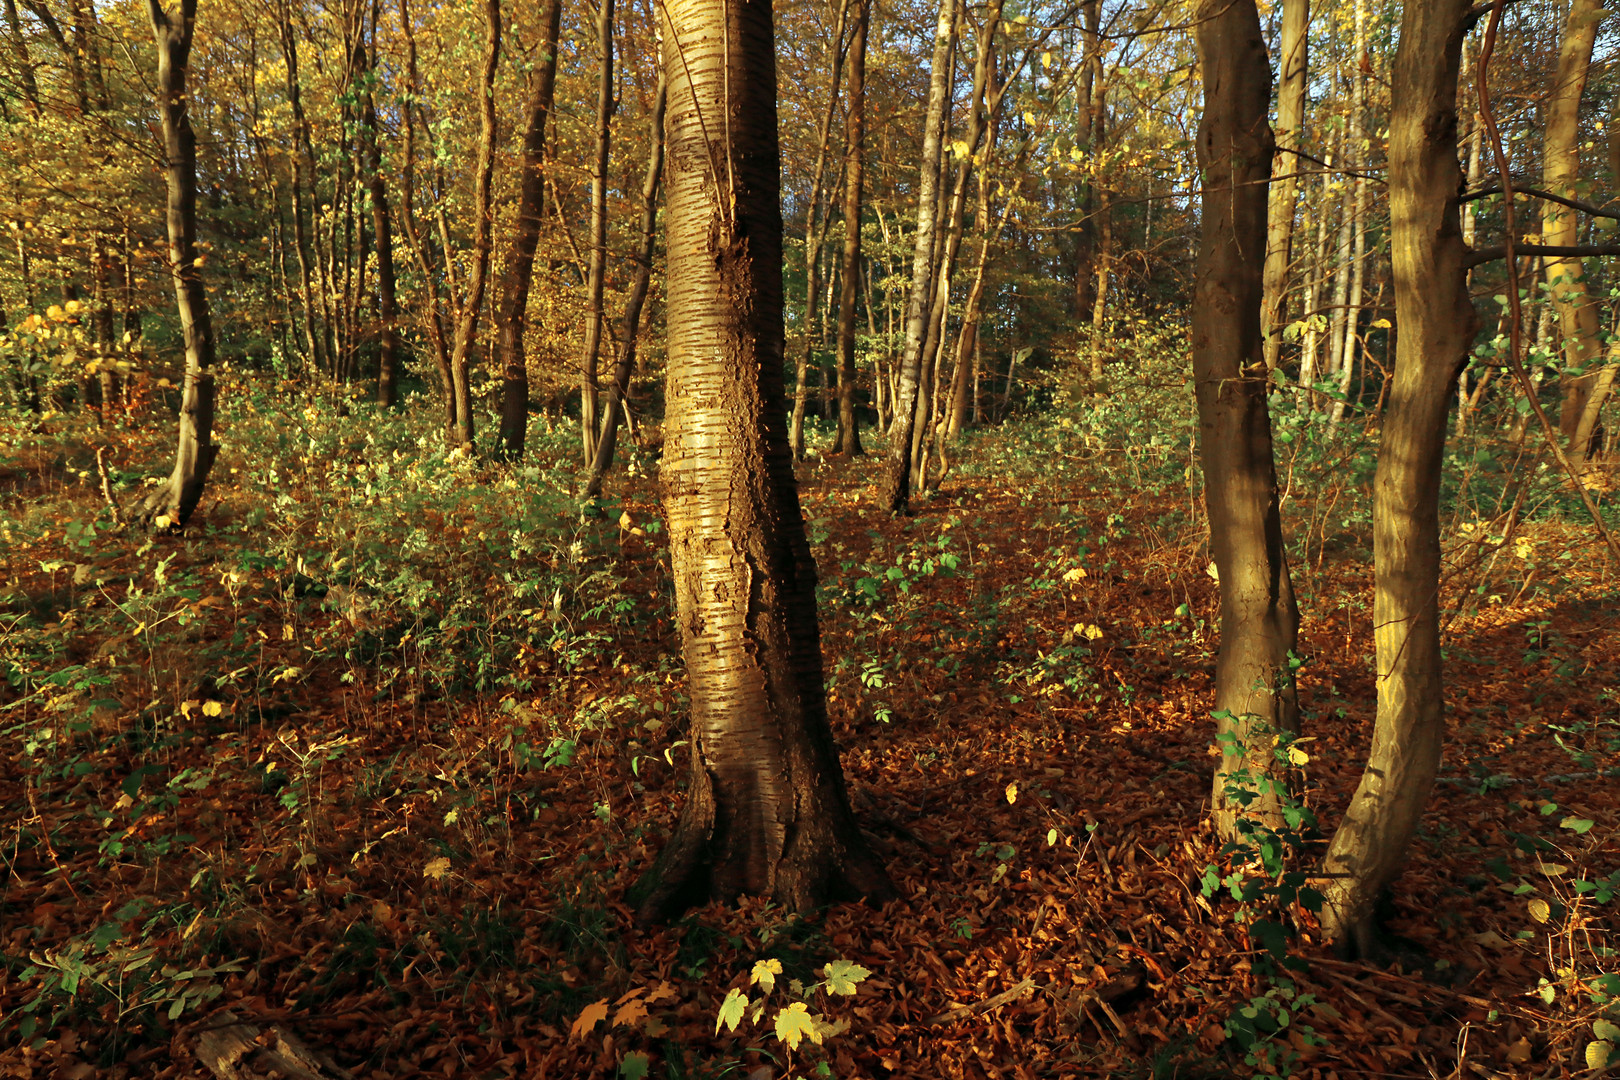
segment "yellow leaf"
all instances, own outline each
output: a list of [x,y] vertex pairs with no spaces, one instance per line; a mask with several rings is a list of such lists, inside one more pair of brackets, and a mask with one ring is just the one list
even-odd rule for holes
[[1288,749],[1287,753],[1290,763],[1296,766],[1304,766],[1310,761],[1309,756],[1307,752],[1297,746],[1291,745]]
[[1009,782],[1005,789],[1005,798],[1008,803],[1012,804],[1016,802],[1018,791],[1018,786],[1016,782]]
[[1374,321],[1371,325],[1372,328],[1379,329],[1386,329],[1391,328],[1392,325],[1389,319],[1381,318]]
[[608,1012],[608,999],[603,998],[585,1007],[572,1026],[570,1032],[570,1038],[580,1038],[589,1033],[597,1024],[606,1019]]
[[154,519],[153,524],[156,529],[166,529],[170,527],[173,522],[171,517],[166,514],[160,514]]
[[1082,631],[1084,637],[1090,640],[1096,640],[1105,635],[1101,628],[1094,624],[1089,624],[1084,627]]
[[633,524],[633,519],[627,510],[621,513],[618,523],[621,530],[628,530],[632,528]]
[[423,877],[435,880],[441,880],[449,871],[451,864],[449,858],[441,856],[431,860],[423,867]]
[[816,1018],[809,1013],[807,1005],[802,1002],[794,1002],[777,1014],[774,1026],[778,1039],[787,1044],[790,1050],[796,1050],[806,1036],[817,1045],[822,1044],[822,1036],[816,1025]]
[[1538,923],[1546,923],[1551,916],[1551,907],[1547,901],[1539,897],[1531,899],[1528,903],[1528,910],[1531,918]]
[[1067,571],[1063,576],[1064,582],[1077,582],[1088,577],[1087,571],[1081,567],[1076,567]]
[[771,993],[774,988],[775,976],[783,972],[783,968],[779,959],[772,958],[758,961],[753,967],[749,983],[760,985],[765,994]]
[[1592,1070],[1605,1068],[1613,1055],[1615,1045],[1605,1040],[1597,1040],[1588,1044],[1585,1051],[1585,1056],[1587,1067]]
[[217,717],[223,714],[223,707],[221,702],[211,700],[204,703],[202,707],[203,714],[208,717]]

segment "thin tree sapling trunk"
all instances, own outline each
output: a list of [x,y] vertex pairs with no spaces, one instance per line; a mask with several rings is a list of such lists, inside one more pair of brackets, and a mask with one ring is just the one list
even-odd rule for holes
[[861,218],[864,177],[865,89],[867,39],[870,23],[871,0],[855,0],[854,22],[849,49],[848,110],[846,121],[846,163],[843,215],[845,229],[837,330],[837,375],[838,417],[834,453],[850,457],[862,455],[855,398],[856,366],[856,312],[861,280]]
[[613,39],[614,0],[598,0],[597,32],[599,45],[598,88],[594,130],[595,144],[591,187],[589,264],[586,296],[587,310],[580,364],[582,453],[587,466],[594,462],[599,423],[598,363],[605,320],[604,297],[606,264],[607,190],[612,118],[615,110],[613,87],[614,44]]
[[1287,300],[1299,174],[1302,161],[1296,154],[1303,138],[1303,123],[1307,94],[1310,0],[1284,0],[1281,35],[1277,114],[1277,146],[1268,212],[1267,240],[1262,317],[1265,340],[1265,356],[1268,369],[1275,369],[1280,359],[1287,318]]

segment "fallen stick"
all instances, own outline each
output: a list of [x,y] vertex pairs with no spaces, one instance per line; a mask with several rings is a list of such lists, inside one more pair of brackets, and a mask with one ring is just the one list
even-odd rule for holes
[[1021,997],[1027,992],[1035,988],[1034,979],[1026,978],[1010,989],[973,1004],[954,1006],[950,1009],[925,1019],[923,1023],[931,1026],[943,1024],[982,1014]]

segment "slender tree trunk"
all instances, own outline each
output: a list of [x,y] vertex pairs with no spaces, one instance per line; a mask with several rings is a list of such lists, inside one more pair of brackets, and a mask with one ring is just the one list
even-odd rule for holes
[[[1347,294],[1338,388],[1339,393],[1330,410],[1330,422],[1336,425],[1342,420],[1354,374],[1359,342],[1359,321],[1365,289],[1366,241],[1368,209],[1368,182],[1362,174],[1352,179],[1354,202],[1351,221],[1352,234],[1350,287]],[[1366,85],[1370,69],[1370,54],[1367,48],[1367,23],[1366,0],[1354,0],[1354,51],[1357,61],[1354,66],[1352,99],[1348,138],[1351,153],[1346,158],[1358,173],[1366,173],[1369,152],[1365,129]]]
[[640,319],[650,285],[655,247],[659,192],[664,160],[664,128],[667,98],[667,82],[661,69],[650,120],[651,147],[642,189],[642,210],[640,243],[636,258],[636,271],[623,316],[619,338],[619,351],[607,400],[585,497],[590,500],[600,494],[604,478],[613,461],[620,419],[625,413],[624,403],[636,362]]
[[1216,676],[1216,712],[1221,755],[1214,777],[1213,800],[1217,829],[1224,838],[1234,837],[1238,818],[1249,817],[1280,829],[1283,779],[1275,774],[1275,733],[1298,731],[1296,692],[1289,658],[1297,643],[1298,615],[1284,546],[1267,398],[1269,383],[1260,319],[1266,251],[1251,240],[1263,233],[1267,215],[1267,182],[1273,155],[1272,133],[1267,123],[1270,70],[1254,0],[1201,0],[1195,32],[1206,94],[1197,143],[1204,190],[1192,329],[1193,358],[1211,546],[1221,585],[1221,634]]
[[880,500],[891,513],[907,513],[911,494],[912,441],[921,372],[923,348],[932,297],[932,274],[942,145],[941,120],[945,111],[950,83],[950,59],[958,25],[957,0],[940,0],[932,65],[919,183],[917,232],[914,241],[912,278],[906,312],[906,325],[898,388],[893,400],[894,419],[890,426],[888,460]]
[[782,390],[784,344],[775,57],[769,1],[730,5],[717,0],[668,0],[660,5],[669,91],[667,223],[668,293],[668,387],[662,479],[670,539],[670,563],[691,693],[691,780],[674,834],[636,891],[642,918],[657,918],[712,898],[760,895],[798,912],[838,899],[889,898],[893,888],[855,825],[826,715],[812,560],[795,487]]
[[[1605,12],[1596,0],[1571,0],[1559,53],[1554,82],[1546,104],[1542,186],[1551,193],[1576,198],[1581,180],[1579,114],[1598,28]],[[1584,278],[1584,264],[1580,258],[1548,258],[1545,271],[1564,344],[1563,404],[1560,417],[1560,432],[1570,440],[1567,447],[1571,461],[1582,462],[1587,457],[1590,438],[1577,446],[1574,437],[1599,374],[1597,368],[1601,349],[1598,312]],[[1542,241],[1548,245],[1566,246],[1578,243],[1579,217],[1574,210],[1549,201],[1542,204]]]
[[1301,145],[1307,88],[1310,0],[1284,0],[1282,20],[1277,115],[1277,150],[1274,167],[1277,179],[1272,183],[1269,202],[1262,316],[1265,335],[1265,358],[1268,369],[1275,369],[1281,357],[1284,330],[1287,325],[1287,299],[1292,257],[1292,242],[1301,159],[1295,153]]
[[[376,400],[378,405],[389,409],[397,403],[398,392],[399,342],[397,327],[397,277],[393,250],[392,217],[382,165],[378,120],[373,90],[368,89],[365,101],[364,133],[367,164],[367,175],[376,248],[377,278],[377,308],[379,327],[379,357]],[[376,11],[374,6],[372,32],[375,49]],[[370,58],[371,70],[376,70],[375,55]]]
[[497,319],[498,327],[497,359],[503,378],[500,437],[502,453],[510,460],[520,459],[525,448],[529,395],[526,348],[527,314],[535,256],[544,220],[546,140],[548,123],[553,109],[562,5],[561,0],[547,0],[541,17],[545,35],[538,64],[531,72],[516,227],[506,259]]
[[219,449],[210,438],[214,416],[214,382],[211,370],[216,354],[206,290],[201,280],[196,245],[196,172],[195,139],[190,119],[187,75],[198,0],[182,0],[177,13],[166,12],[158,0],[148,0],[148,10],[158,55],[157,80],[166,163],[168,260],[185,347],[185,369],[176,460],[168,482],[152,491],[131,518],[137,522],[184,527],[196,509]]
[[842,273],[837,332],[838,424],[834,452],[851,458],[862,454],[855,400],[856,366],[856,311],[861,279],[861,220],[864,174],[865,72],[871,0],[855,0],[854,22],[849,50],[848,109],[846,124],[846,164],[843,214],[845,234],[842,256]]
[[[1346,318],[1352,272],[1355,217],[1355,192],[1353,182],[1345,182],[1339,204],[1340,213],[1335,246],[1335,265],[1328,335],[1328,368],[1325,374],[1338,375],[1343,361]],[[1354,168],[1355,152],[1350,134],[1347,129],[1341,135],[1341,151],[1339,158],[1343,166]]]
[[474,229],[472,259],[465,296],[460,301],[450,368],[455,413],[448,439],[450,445],[472,450],[475,436],[470,371],[491,258],[493,214],[492,185],[497,129],[494,84],[501,46],[502,26],[500,0],[485,0],[485,37],[483,61],[479,83],[481,127],[474,170]]
[[[1305,391],[1302,399],[1306,409],[1314,409],[1317,403],[1314,387],[1321,374],[1321,356],[1322,326],[1325,320],[1320,310],[1321,301],[1327,285],[1328,213],[1318,212],[1316,235],[1312,249],[1312,259],[1308,275],[1305,303],[1306,325],[1302,338],[1302,352],[1298,383]],[[1321,207],[1329,206],[1330,177],[1325,171],[1321,183]],[[1325,157],[1330,169],[1335,157],[1330,149]]]
[[289,154],[292,166],[291,187],[292,222],[296,255],[299,271],[299,296],[303,313],[303,326],[309,362],[319,370],[326,363],[321,345],[324,335],[312,281],[310,243],[306,228],[306,213],[304,207],[304,191],[307,168],[307,121],[303,113],[296,33],[292,21],[290,4],[282,3],[280,11],[279,26],[281,46],[284,58],[286,89],[295,129],[294,145]]
[[605,314],[603,306],[606,264],[607,190],[612,115],[614,111],[613,78],[614,49],[613,38],[614,0],[599,0],[597,30],[600,49],[597,107],[595,118],[595,155],[592,177],[590,222],[591,242],[587,287],[587,314],[580,364],[582,449],[586,466],[594,462],[600,418],[598,414],[599,396],[597,370]]
[[[1081,70],[1076,89],[1076,127],[1074,139],[1077,148],[1091,161],[1095,161],[1094,101],[1101,90],[1102,58],[1100,28],[1101,0],[1082,0],[1083,18]],[[1077,257],[1074,284],[1075,315],[1088,320],[1095,306],[1097,227],[1093,215],[1095,200],[1096,177],[1094,173],[1085,176],[1080,183],[1080,219],[1077,236]]]
[[1400,39],[1393,70],[1389,152],[1392,256],[1398,335],[1394,374],[1385,411],[1374,491],[1375,622],[1377,714],[1367,768],[1325,856],[1323,928],[1346,951],[1365,953],[1375,950],[1375,900],[1400,872],[1439,765],[1444,726],[1439,597],[1439,498],[1447,412],[1455,382],[1471,347],[1477,320],[1467,291],[1457,195],[1461,189],[1456,107],[1460,52],[1470,0],[1409,0],[1402,9]]
[[4,8],[11,48],[17,68],[19,82],[24,95],[25,108],[30,117],[38,118],[41,108],[39,90],[35,69],[24,37],[16,0],[4,0]]

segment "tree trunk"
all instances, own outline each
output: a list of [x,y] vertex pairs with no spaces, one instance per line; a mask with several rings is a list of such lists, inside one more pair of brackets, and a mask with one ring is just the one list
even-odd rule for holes
[[1477,318],[1467,291],[1457,195],[1461,189],[1456,108],[1460,52],[1470,0],[1408,0],[1402,11],[1400,38],[1393,72],[1388,171],[1396,315],[1399,331],[1393,378],[1386,407],[1374,488],[1375,621],[1377,714],[1367,768],[1325,858],[1323,928],[1346,951],[1366,953],[1376,948],[1373,905],[1401,869],[1438,769],[1444,728],[1439,598],[1439,499],[1447,411],[1453,387],[1472,345]]
[[801,913],[833,900],[890,897],[893,888],[855,825],[827,719],[815,601],[815,574],[795,485],[783,404],[782,238],[772,13],[768,0],[739,4],[712,0],[669,0],[660,6],[669,94],[667,223],[668,293],[668,390],[662,474],[678,615],[691,690],[691,781],[674,834],[637,889],[641,917],[657,918],[712,898],[760,895]]
[[1287,298],[1292,256],[1292,242],[1301,159],[1295,154],[1302,142],[1307,86],[1310,0],[1285,0],[1283,5],[1277,114],[1277,151],[1273,165],[1278,178],[1272,184],[1269,203],[1262,317],[1265,336],[1264,346],[1267,369],[1275,369],[1281,357],[1284,330],[1287,325]]
[[843,214],[845,233],[843,250],[837,333],[837,377],[838,417],[834,453],[852,457],[862,455],[855,398],[856,366],[856,310],[861,278],[861,220],[864,174],[864,130],[866,47],[870,20],[871,0],[855,0],[854,24],[849,49],[848,108],[846,123],[846,163]]
[[[1553,83],[1546,106],[1542,188],[1564,197],[1577,197],[1581,176],[1578,119],[1598,27],[1605,13],[1597,0],[1571,0]],[[1590,435],[1578,446],[1574,439],[1597,378],[1600,352],[1598,311],[1584,279],[1584,266],[1581,258],[1550,258],[1545,261],[1545,271],[1564,344],[1563,402],[1559,430],[1569,441],[1567,448],[1571,461],[1583,462],[1588,454]],[[1547,201],[1542,210],[1542,243],[1553,247],[1578,244],[1578,216],[1575,210]]]
[[[398,393],[399,342],[397,326],[397,278],[393,251],[392,218],[386,183],[383,175],[379,128],[374,93],[368,89],[365,101],[364,131],[369,191],[376,247],[377,283],[377,308],[379,327],[379,356],[376,401],[379,406],[390,409],[397,403]],[[376,23],[373,11],[372,46],[375,50]],[[376,71],[376,58],[373,52],[369,60],[372,71]]]
[[541,17],[545,35],[541,46],[544,52],[531,74],[516,225],[503,274],[502,291],[497,316],[498,328],[497,359],[503,379],[500,431],[501,453],[511,461],[521,458],[525,448],[529,392],[525,336],[528,327],[527,312],[535,257],[544,218],[546,137],[548,123],[553,108],[562,0],[547,0]]
[[1280,829],[1283,779],[1275,775],[1274,734],[1298,730],[1296,693],[1289,661],[1297,642],[1298,615],[1283,540],[1267,397],[1269,382],[1260,319],[1266,251],[1251,240],[1263,233],[1267,216],[1267,184],[1274,148],[1268,117],[1270,70],[1254,0],[1202,0],[1195,32],[1206,95],[1196,146],[1204,190],[1192,325],[1192,348],[1211,546],[1219,576],[1221,618],[1215,701],[1221,756],[1214,775],[1212,804],[1219,834],[1232,839],[1240,816]]
[[603,307],[606,265],[607,191],[611,128],[615,102],[613,92],[613,22],[614,0],[599,0],[597,31],[600,49],[597,107],[595,118],[595,154],[592,177],[590,219],[590,249],[587,288],[587,315],[580,363],[582,448],[585,463],[590,466],[594,461],[599,423],[597,371],[605,315]]
[[619,353],[608,395],[585,498],[592,499],[600,494],[604,478],[613,461],[618,429],[635,364],[641,314],[649,291],[655,246],[659,191],[664,159],[664,128],[667,100],[667,81],[660,70],[650,122],[651,147],[642,189],[642,211],[640,244],[636,258],[636,272],[624,311],[619,338]]
[[196,172],[195,139],[189,115],[186,79],[198,0],[182,0],[177,15],[165,11],[158,0],[147,0],[158,58],[157,86],[162,112],[162,132],[166,162],[168,259],[185,346],[185,368],[176,460],[168,482],[152,491],[132,517],[134,521],[178,528],[187,524],[199,502],[218,451],[210,436],[214,417],[214,384],[211,369],[216,355],[206,291],[201,279],[196,246]]
[[[290,3],[282,3],[279,21],[280,41],[284,59],[286,90],[295,128],[294,144],[289,155],[292,163],[291,194],[294,243],[299,272],[299,295],[304,317],[303,324],[308,361],[318,370],[324,366],[324,323],[318,312],[318,299],[312,279],[310,243],[305,221],[304,194],[305,179],[309,171],[306,154],[308,140],[306,119],[303,110],[295,28],[292,23]],[[309,175],[309,180],[313,188],[313,176]]]
[[40,115],[41,105],[35,67],[31,59],[23,33],[16,0],[4,0],[4,8],[10,39],[10,45],[17,68],[19,83],[23,93],[25,108],[30,117],[36,118]]
[[[1094,143],[1098,134],[1094,129],[1094,102],[1101,89],[1102,57],[1100,29],[1101,0],[1082,0],[1083,19],[1081,71],[1076,88],[1076,125],[1074,139],[1076,148],[1095,162]],[[1075,316],[1084,319],[1089,318],[1095,306],[1097,226],[1092,216],[1095,200],[1096,176],[1094,172],[1081,180],[1074,291]]]
[[474,172],[474,222],[473,255],[466,293],[460,302],[450,367],[454,415],[448,435],[449,445],[473,449],[475,433],[470,384],[470,369],[491,258],[493,213],[492,182],[497,131],[494,84],[500,52],[502,28],[500,0],[485,0],[485,47],[479,84],[481,126]]
[[[1330,410],[1330,422],[1335,425],[1342,421],[1354,375],[1359,342],[1359,322],[1365,287],[1366,241],[1368,206],[1368,184],[1364,175],[1357,175],[1351,182],[1354,198],[1351,225],[1352,234],[1350,287],[1347,294],[1337,396]],[[1370,69],[1370,55],[1367,48],[1367,23],[1366,0],[1354,0],[1354,55],[1358,58],[1355,65],[1348,144],[1351,149],[1347,159],[1359,174],[1365,174],[1368,166],[1369,148],[1365,130],[1366,84]]]
[[894,418],[889,429],[888,459],[880,499],[891,513],[907,513],[911,494],[912,441],[920,379],[923,347],[931,307],[933,262],[942,143],[941,126],[951,81],[950,59],[958,25],[957,0],[940,0],[918,187],[918,225],[914,243],[912,272],[898,390],[893,401]]

